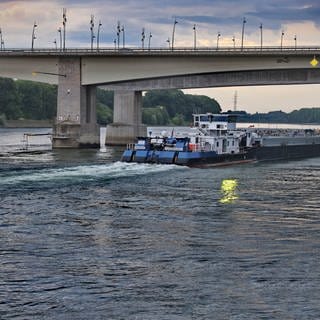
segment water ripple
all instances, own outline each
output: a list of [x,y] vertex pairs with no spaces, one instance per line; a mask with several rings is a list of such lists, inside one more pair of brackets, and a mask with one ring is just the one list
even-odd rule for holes
[[[320,158],[306,161],[250,165],[211,169],[191,169],[174,166],[159,166],[116,163],[31,167],[18,170],[14,167],[0,171],[1,206],[0,211],[0,318],[9,319],[207,319],[320,319],[320,283],[319,279],[320,221],[318,190],[320,179]],[[226,180],[237,181],[236,192],[237,198],[230,202],[221,202],[221,187]]]

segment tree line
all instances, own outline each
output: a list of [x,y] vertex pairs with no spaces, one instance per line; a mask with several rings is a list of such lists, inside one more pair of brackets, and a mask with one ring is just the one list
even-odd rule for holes
[[[57,86],[53,85],[21,80],[14,80],[6,78],[0,78],[0,122],[7,120],[27,119],[38,120],[52,120],[56,117],[57,103]],[[219,104],[215,99],[202,95],[196,95],[186,94],[181,90],[169,89],[171,90],[155,90],[146,92],[143,98],[143,123],[150,125],[189,125],[192,121],[192,113],[221,113],[221,108]],[[243,111],[238,111],[238,121],[247,122],[280,123],[320,123],[320,108],[303,108],[287,113],[280,111],[274,111],[266,113],[260,113],[250,114]],[[98,123],[105,125],[113,122],[113,92],[104,90],[97,88],[97,115]]]
[[[57,86],[53,85],[21,80],[15,80],[4,78],[0,78],[0,121],[9,120],[25,119],[40,120],[52,120],[56,117],[57,103]],[[156,91],[149,91],[143,97],[143,123],[151,125],[166,125],[173,124],[178,125],[189,124],[192,119],[192,113],[197,112],[208,112],[219,113],[221,110],[220,105],[213,99],[206,96],[197,96],[188,94],[184,94],[181,90],[160,90]],[[104,125],[113,122],[113,92],[104,90],[97,88],[97,122]]]
[[238,116],[238,121],[241,122],[266,123],[280,123],[303,124],[320,124],[320,108],[314,108],[302,108],[298,110],[295,110],[289,113],[286,113],[282,111],[273,111],[266,113],[261,113],[249,114],[244,111],[240,111],[236,112]]

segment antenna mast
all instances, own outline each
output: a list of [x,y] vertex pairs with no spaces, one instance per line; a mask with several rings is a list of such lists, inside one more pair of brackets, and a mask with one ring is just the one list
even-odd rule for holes
[[237,91],[235,91],[234,96],[234,103],[233,108],[235,113],[237,110],[237,100],[238,96]]

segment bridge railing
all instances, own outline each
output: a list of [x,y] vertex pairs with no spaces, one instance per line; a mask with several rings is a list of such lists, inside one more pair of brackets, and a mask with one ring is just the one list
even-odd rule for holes
[[269,47],[248,46],[244,47],[221,47],[217,48],[211,47],[200,47],[194,48],[186,47],[166,48],[162,47],[142,48],[134,47],[116,48],[104,47],[91,49],[89,48],[67,48],[63,50],[48,48],[34,48],[33,50],[24,48],[8,48],[0,50],[0,55],[42,55],[40,54],[53,55],[129,55],[163,54],[163,55],[180,54],[198,55],[205,54],[253,54],[267,54],[292,53],[290,54],[298,53],[320,53],[320,46],[271,46]]

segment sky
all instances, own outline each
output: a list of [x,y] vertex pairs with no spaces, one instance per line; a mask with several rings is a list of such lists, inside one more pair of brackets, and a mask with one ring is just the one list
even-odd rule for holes
[[[130,47],[141,47],[142,29],[146,30],[145,46],[147,46],[151,32],[151,47],[168,47],[167,39],[172,37],[173,24],[176,18],[174,43],[175,47],[194,47],[194,25],[196,25],[197,47],[216,47],[218,33],[220,33],[219,46],[233,47],[233,36],[236,45],[240,45],[243,18],[246,18],[244,41],[244,46],[260,46],[260,24],[262,24],[264,46],[280,46],[281,36],[283,31],[283,46],[293,46],[295,35],[299,46],[320,46],[320,0],[187,0],[90,0],[0,0],[0,26],[4,43],[6,48],[31,48],[33,24],[36,22],[34,48],[55,48],[55,40],[59,48],[60,38],[57,28],[62,27],[62,16],[63,8],[67,9],[66,48],[90,48],[91,42],[90,19],[94,17],[94,33],[97,37],[97,30],[100,21],[100,47],[114,47],[118,21],[125,31],[125,46]],[[295,85],[290,86],[239,87],[227,88],[208,88],[184,91],[195,94],[204,94],[216,99],[225,111],[233,108],[235,91],[237,94],[237,109],[252,113],[279,110],[287,112],[304,107],[320,107],[320,85]],[[121,46],[123,40],[121,35]]]

